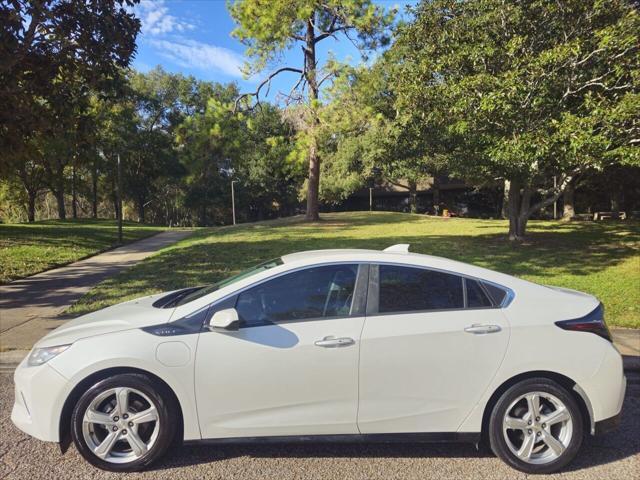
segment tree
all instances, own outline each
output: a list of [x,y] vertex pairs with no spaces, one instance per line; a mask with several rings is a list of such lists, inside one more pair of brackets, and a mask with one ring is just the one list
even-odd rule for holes
[[[0,2],[0,41],[2,45],[0,52],[0,147],[5,170],[16,172],[25,189],[33,191],[34,184],[24,172],[39,172],[41,165],[47,173],[47,181],[56,194],[60,216],[64,219],[64,168],[68,162],[64,149],[54,148],[60,155],[54,159],[46,149],[49,145],[59,147],[67,132],[60,132],[61,126],[73,123],[78,107],[90,89],[103,94],[115,90],[121,78],[120,69],[126,67],[135,49],[135,39],[141,25],[128,9],[138,0],[94,0],[79,2],[60,0],[31,1],[16,0],[8,2]],[[69,87],[82,85],[81,89]]]
[[143,223],[146,218],[146,207],[152,201],[160,179],[181,174],[182,169],[177,160],[174,150],[174,140],[173,131],[183,120],[187,113],[184,106],[187,105],[186,97],[192,92],[192,87],[195,82],[193,78],[166,73],[159,67],[147,73],[132,73],[130,81],[130,99],[135,117],[136,127],[123,153],[124,180],[127,194],[135,203],[138,213],[138,220]]
[[358,67],[342,66],[340,73],[326,93],[327,103],[320,111],[320,125],[318,138],[319,150],[323,160],[321,167],[323,181],[320,186],[320,199],[327,203],[336,203],[342,201],[357,190],[363,188],[374,175],[377,166],[385,155],[384,138],[381,132],[385,127],[385,118],[376,100],[384,95],[379,73],[383,70],[376,65],[371,73],[365,66]]
[[2,177],[7,179],[6,187],[8,191],[9,195],[13,194],[13,198],[24,204],[27,215],[27,220],[34,223],[36,215],[36,201],[45,188],[45,171],[42,162],[42,155],[39,150],[41,147],[37,138],[31,138],[27,145],[23,146],[20,151],[20,156],[12,156],[9,162],[0,164]]
[[239,179],[239,187],[249,194],[240,196],[237,206],[246,211],[246,218],[260,220],[273,217],[293,214],[298,203],[297,194],[302,184],[305,171],[292,158],[295,147],[295,132],[293,126],[283,118],[282,111],[271,105],[265,105],[260,109],[255,110],[246,116],[245,133],[241,154],[233,159],[234,176]]
[[93,0],[86,2],[72,2],[61,0],[51,0],[37,1],[17,0],[0,3],[0,22],[3,27],[0,33],[0,41],[4,47],[0,51],[0,138],[3,151],[19,149],[35,125],[41,125],[40,111],[56,92],[50,88],[61,70],[72,71],[84,80],[87,86],[105,88],[116,79],[118,69],[128,66],[129,60],[135,49],[135,39],[141,24],[125,7],[134,5],[138,0]]
[[407,191],[409,195],[409,205],[411,212],[417,212],[417,189],[419,184],[435,174],[439,166],[435,153],[433,137],[427,145],[419,135],[427,130],[422,122],[416,123],[413,111],[404,112],[396,109],[396,95],[392,88],[392,79],[397,68],[395,58],[387,52],[371,67],[342,67],[341,74],[328,91],[329,102],[321,111],[321,152],[324,158],[323,171],[326,179],[321,186],[321,197],[325,200],[341,200],[378,177],[391,184]]
[[[398,110],[415,112],[416,123],[442,126],[448,138],[446,151],[448,167],[452,172],[467,177],[491,179],[501,178],[509,182],[509,238],[524,238],[528,218],[557,199],[578,174],[590,169],[600,169],[609,164],[638,162],[639,126],[636,119],[640,104],[637,79],[640,23],[638,12],[630,3],[623,0],[582,1],[578,0],[518,2],[434,0],[421,3],[415,10],[415,21],[401,30],[395,46],[400,66],[394,82]],[[429,132],[422,135],[425,144],[429,141]],[[553,175],[558,177],[557,187],[552,186]]]
[[95,152],[91,163],[92,189],[92,211],[97,214],[99,191],[99,184],[103,185],[102,189],[109,192],[107,196],[112,204],[112,210],[114,217],[118,217],[119,204],[117,200],[117,163],[118,155],[126,156],[133,147],[137,130],[137,119],[135,109],[135,102],[131,100],[132,94],[129,88],[125,88],[122,96],[115,98],[103,98],[95,97],[91,99],[96,132],[94,143]]
[[56,199],[58,207],[58,216],[61,220],[66,218],[65,194],[67,190],[69,167],[72,171],[72,192],[74,196],[72,203],[72,210],[76,219],[76,183],[75,174],[80,155],[85,149],[87,141],[93,134],[95,125],[90,116],[90,93],[81,79],[76,76],[71,72],[62,71],[56,79],[52,82],[51,89],[54,93],[44,112],[50,123],[42,133],[44,147],[42,152],[43,156],[42,162],[46,173],[45,183]]
[[354,32],[361,48],[373,48],[388,41],[384,31],[391,22],[393,13],[385,13],[383,8],[375,5],[369,0],[302,0],[294,2],[287,0],[237,0],[229,4],[230,13],[238,25],[233,34],[248,46],[247,53],[252,62],[248,66],[248,73],[258,73],[281,57],[283,53],[297,45],[301,46],[303,59],[302,67],[283,66],[273,71],[259,85],[255,92],[242,97],[253,96],[258,99],[263,88],[269,88],[273,77],[285,72],[295,73],[300,77],[288,97],[292,99],[305,99],[307,107],[307,137],[305,141],[308,151],[307,206],[306,220],[319,220],[319,206],[318,202],[320,171],[320,158],[318,154],[318,113],[321,85],[333,75],[333,70],[319,68],[316,53],[317,46],[321,41],[342,35],[355,43]]
[[187,169],[185,192],[185,207],[196,212],[197,224],[208,225],[212,223],[224,223],[228,217],[226,208],[230,185],[229,178],[233,172],[233,159],[237,158],[243,150],[245,136],[244,113],[232,113],[233,101],[239,95],[236,85],[223,86],[216,83],[204,110],[191,116],[186,117],[176,130],[176,142],[181,162]]

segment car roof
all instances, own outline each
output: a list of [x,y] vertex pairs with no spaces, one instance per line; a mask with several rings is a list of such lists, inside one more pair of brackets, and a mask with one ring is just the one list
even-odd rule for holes
[[412,259],[417,261],[430,259],[456,263],[460,263],[446,258],[410,252],[409,251],[410,244],[395,244],[383,250],[363,249],[328,249],[304,251],[287,254],[281,257],[282,261],[286,264],[299,262],[312,263],[319,262],[324,260],[331,261],[351,260],[356,261],[380,261],[391,260],[391,257],[395,257],[394,262],[404,258],[408,263],[413,263]]
[[376,255],[381,253],[381,251],[370,249],[324,249],[320,250],[314,250],[297,252],[285,255],[281,257],[284,263],[290,263],[302,260],[316,260],[325,257],[330,257],[343,256],[351,258],[360,254]]
[[443,257],[409,252],[409,244],[396,244],[383,250],[363,249],[331,249],[304,251],[288,254],[281,257],[285,265],[290,264],[309,265],[326,262],[342,262],[346,261],[361,262],[376,262],[402,264],[420,266],[438,270],[447,271],[457,274],[473,277],[501,285],[509,286],[515,283],[530,283],[523,280],[501,273],[478,266]]

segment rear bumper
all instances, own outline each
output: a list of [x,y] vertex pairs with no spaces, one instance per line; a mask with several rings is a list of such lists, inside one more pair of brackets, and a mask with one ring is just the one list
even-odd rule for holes
[[597,427],[602,421],[604,426],[615,421],[610,420],[620,415],[626,392],[626,379],[623,369],[622,357],[612,344],[608,342],[601,365],[593,376],[587,380],[579,382],[579,386],[583,391],[588,399],[587,405],[592,421],[590,432],[594,435],[604,427]]
[[594,422],[592,432],[593,435],[601,435],[612,431],[618,428],[621,422],[622,412],[622,408],[626,392],[627,382],[626,376],[622,374],[622,381],[618,392],[619,396],[618,396],[616,412],[614,415],[608,417]]

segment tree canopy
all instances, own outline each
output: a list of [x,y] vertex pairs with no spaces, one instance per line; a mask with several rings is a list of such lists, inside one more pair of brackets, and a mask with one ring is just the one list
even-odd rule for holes
[[74,76],[86,91],[92,89],[104,91],[114,88],[121,68],[126,68],[135,50],[135,40],[141,24],[126,7],[132,6],[138,0],[93,0],[80,2],[64,0],[46,0],[42,1],[17,0],[0,2],[0,22],[2,26],[0,33],[0,128],[1,147],[5,152],[22,147],[24,138],[63,107],[66,92],[54,87]]
[[[394,24],[395,12],[367,0],[235,0],[227,5],[236,25],[234,34],[246,47],[248,75],[264,75],[253,92],[241,92],[235,83],[208,82],[156,68],[143,73],[130,69],[140,25],[131,8],[135,0],[0,1],[0,212],[3,217],[34,219],[53,216],[111,216],[118,213],[116,163],[120,158],[125,216],[163,224],[200,225],[228,224],[231,219],[231,186],[240,221],[300,213],[306,196],[306,219],[317,220],[320,205],[337,209],[356,192],[377,183],[407,192],[409,211],[419,211],[418,191],[428,189],[434,212],[438,214],[440,178],[463,179],[468,187],[493,191],[506,200],[510,239],[523,239],[528,220],[563,195],[567,217],[575,215],[572,197],[576,187],[592,188],[609,182],[612,209],[623,201],[623,191],[640,198],[638,181],[631,173],[640,171],[639,76],[640,16],[630,0],[534,0],[526,2],[495,0],[423,0]],[[353,65],[339,63],[331,53],[321,65],[317,44],[333,39],[353,42],[363,53],[363,62]],[[266,98],[274,76],[293,73],[292,90]],[[298,63],[283,64],[284,53],[301,49]],[[365,56],[370,49],[377,49],[375,59]]]
[[[415,9],[415,21],[402,28],[394,48],[399,68],[393,82],[397,97],[397,109],[417,126],[416,135],[424,126],[423,139],[425,146],[433,141],[444,145],[449,170],[468,177],[502,178],[509,182],[510,236],[517,239],[524,235],[528,218],[539,209],[553,202],[577,174],[591,168],[600,168],[616,162],[638,163],[638,133],[637,113],[640,109],[638,93],[638,56],[640,21],[637,9],[623,0],[586,1],[581,0],[514,2],[491,0],[469,1],[436,0],[422,3]],[[433,138],[434,130],[445,136],[445,144]],[[558,177],[557,188],[549,188],[554,175]],[[542,198],[532,204],[531,199],[536,192]]]

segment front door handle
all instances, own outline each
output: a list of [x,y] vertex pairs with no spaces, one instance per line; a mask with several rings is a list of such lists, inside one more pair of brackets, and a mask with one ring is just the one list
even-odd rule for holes
[[488,325],[474,324],[467,327],[463,330],[468,333],[479,334],[484,334],[495,333],[501,331],[501,327],[497,325]]
[[335,348],[349,346],[355,344],[355,340],[348,337],[344,337],[336,338],[332,336],[327,336],[320,340],[316,341],[315,344],[317,346],[327,348]]

